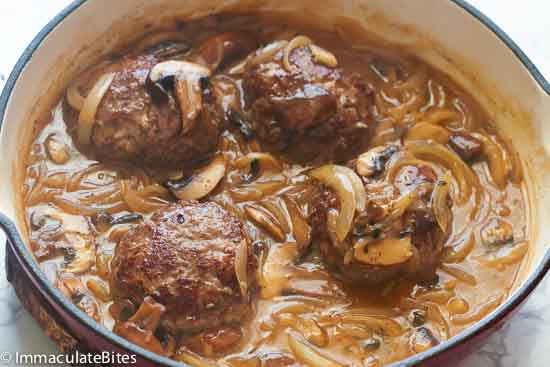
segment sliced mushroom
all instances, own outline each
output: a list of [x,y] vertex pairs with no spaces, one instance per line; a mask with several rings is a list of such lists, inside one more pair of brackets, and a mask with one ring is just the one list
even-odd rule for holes
[[414,332],[412,337],[410,341],[412,350],[417,353],[422,352],[440,343],[439,342],[428,328],[424,327],[418,327]]
[[342,314],[341,319],[342,322],[352,324],[358,324],[366,327],[376,333],[393,337],[401,336],[405,331],[403,327],[399,322],[388,316],[370,314],[363,312],[359,313],[351,311]]
[[225,175],[226,167],[226,161],[224,156],[220,154],[213,159],[208,166],[201,169],[189,177],[176,181],[169,180],[165,184],[167,188],[171,191],[173,195],[182,200],[197,200],[202,198],[209,194],[219,183]]
[[62,219],[58,216],[53,215],[46,213],[42,213],[39,211],[34,211],[30,217],[30,226],[33,231],[38,231],[42,233],[47,233],[58,234],[60,229],[63,227],[63,223]]
[[470,161],[475,158],[479,156],[482,152],[482,142],[469,134],[462,132],[460,133],[455,133],[450,137],[449,142],[450,146],[462,159],[466,161]]
[[68,264],[64,270],[67,272],[77,274],[82,274],[91,268],[95,263],[96,258],[95,249],[93,245],[88,237],[78,233],[66,233],[65,236],[68,242],[72,245],[74,250],[69,257],[66,258]]
[[113,218],[111,218],[111,225],[116,225],[121,224],[132,223],[137,222],[143,220],[143,216],[141,214],[135,213],[129,213]]
[[44,143],[45,145],[47,154],[51,161],[57,164],[63,164],[69,161],[70,157],[70,154],[68,150],[68,146],[62,142],[53,134],[48,136]]
[[137,311],[128,321],[134,323],[139,326],[143,329],[152,331],[156,330],[160,322],[161,318],[165,311],[165,307],[161,304],[155,301],[152,297],[149,296],[144,298],[144,299]]
[[395,146],[392,145],[388,146],[381,146],[375,147],[364,153],[359,156],[356,163],[357,172],[362,176],[366,177],[370,177],[382,172],[385,170],[386,164],[391,157],[399,149]]
[[91,221],[95,228],[98,232],[103,233],[110,229],[112,220],[112,216],[107,212],[105,211],[101,211],[96,214],[92,216]]
[[89,316],[93,318],[97,321],[100,321],[99,307],[95,299],[86,292],[86,289],[80,280],[74,274],[68,273],[60,273],[57,277],[55,285],[57,289],[58,289],[80,309]]
[[104,302],[107,302],[111,300],[111,297],[108,285],[104,282],[102,280],[91,278],[86,283],[87,288],[99,299]]
[[286,236],[277,220],[273,215],[263,208],[255,205],[247,205],[245,208],[245,212],[252,221],[261,227],[269,232],[274,238],[276,240],[280,242],[284,241]]
[[155,301],[152,297],[148,296],[144,300],[135,314],[126,322],[117,322],[113,330],[117,334],[134,343],[140,346],[150,350],[158,354],[165,355],[165,349],[157,338],[154,333],[158,326],[161,318],[165,311],[165,307]]
[[151,95],[158,102],[167,101],[168,91],[172,88],[177,100],[181,111],[182,125],[182,135],[193,127],[196,120],[202,109],[202,92],[200,79],[211,76],[210,69],[198,64],[185,61],[168,60],[155,65],[149,73],[146,84]]
[[242,113],[231,107],[228,112],[228,120],[236,126],[240,131],[244,137],[248,141],[254,138],[255,133],[250,122],[246,120]]
[[488,223],[483,226],[480,233],[483,244],[487,246],[496,246],[504,244],[513,240],[514,236],[513,231],[513,226],[506,221],[500,218],[492,218]]
[[246,183],[250,183],[252,182],[258,178],[261,172],[261,167],[260,162],[258,159],[254,159],[250,161],[250,168],[248,172],[244,175],[243,176],[243,182]]
[[412,245],[410,235],[403,238],[389,238],[374,242],[370,242],[366,239],[362,239],[356,242],[354,246],[354,257],[359,261],[366,264],[375,265],[386,266],[404,263],[411,258],[413,254],[412,249]]

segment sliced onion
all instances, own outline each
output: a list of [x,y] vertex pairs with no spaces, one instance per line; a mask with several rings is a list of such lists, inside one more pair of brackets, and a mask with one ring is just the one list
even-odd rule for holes
[[81,190],[73,192],[67,195],[75,196],[79,196],[79,202],[86,205],[93,204],[108,204],[116,202],[122,200],[121,191],[120,185],[116,184],[111,184],[111,185],[98,188],[98,189],[89,191]]
[[248,251],[248,242],[243,239],[240,243],[236,251],[235,256],[235,270],[236,276],[241,292],[242,297],[246,299],[248,292],[248,278],[247,273]]
[[364,239],[358,240],[354,246],[354,257],[359,261],[366,264],[384,266],[389,266],[403,263],[409,260],[413,254],[412,249],[412,245],[410,236],[402,238],[388,238],[378,241],[371,241]]
[[439,304],[445,304],[456,294],[452,291],[445,289],[432,289],[424,292],[414,297],[420,301],[424,301],[433,302]]
[[280,244],[275,244],[270,247],[265,261],[262,267],[261,284],[261,296],[265,299],[270,299],[276,296],[279,296],[288,284],[290,272],[289,267],[296,259],[299,255],[297,244],[294,242],[288,242]]
[[285,202],[291,219],[292,225],[292,230],[294,238],[298,245],[300,253],[301,252],[308,248],[311,242],[311,227],[302,214],[298,206],[290,196],[285,197]]
[[388,145],[380,145],[372,148],[358,157],[356,163],[356,170],[361,176],[370,177],[376,174],[383,172],[386,168],[386,164],[392,157],[396,153],[398,148],[396,146]]
[[134,212],[143,213],[149,213],[155,211],[164,207],[169,203],[163,199],[157,198],[144,198],[139,195],[139,192],[132,189],[130,184],[123,180],[121,182],[122,194],[126,203],[130,209]]
[[180,350],[175,354],[175,359],[182,362],[194,367],[217,367],[218,365],[207,360],[203,357],[196,354],[188,350]]
[[341,321],[345,323],[351,323],[364,325],[370,329],[380,332],[384,335],[394,337],[401,336],[404,332],[403,327],[396,321],[391,318],[383,316],[377,315],[363,315],[355,313],[344,313],[341,317]]
[[236,202],[249,201],[256,201],[260,199],[265,196],[272,195],[283,189],[287,187],[287,183],[283,180],[270,180],[272,181],[256,182],[251,184],[247,184],[241,185],[230,190],[229,191],[232,197]]
[[449,141],[451,134],[446,128],[436,125],[425,122],[421,122],[416,124],[408,130],[404,137],[405,141],[421,140],[425,141],[428,140],[432,140],[436,142],[441,144],[445,144]]
[[464,235],[455,243],[445,247],[443,256],[442,257],[442,263],[460,263],[470,254],[474,247],[476,242],[474,233],[471,231],[469,231]]
[[416,194],[416,190],[412,190],[402,195],[397,199],[391,203],[391,210],[387,217],[385,218],[385,222],[390,223],[395,221],[400,218],[411,205],[413,203],[413,199],[417,197]]
[[78,140],[79,144],[86,146],[90,144],[91,136],[97,110],[101,101],[108,90],[116,74],[114,73],[107,73],[98,79],[83,102],[78,119]]
[[482,304],[476,309],[464,314],[460,315],[453,315],[451,318],[451,322],[456,325],[464,325],[479,321],[499,306],[502,301],[503,295],[499,295],[489,299]]
[[290,348],[298,360],[303,363],[309,366],[314,367],[344,367],[341,364],[334,361],[323,355],[312,347],[308,345],[310,343],[307,343],[293,333],[288,333],[288,341]]
[[483,143],[483,153],[487,160],[492,179],[493,181],[500,190],[504,189],[508,180],[510,169],[507,163],[504,149],[485,135],[477,133],[472,133],[472,135]]
[[447,200],[450,191],[451,181],[451,177],[448,171],[443,177],[436,182],[434,189],[432,193],[432,198],[431,200],[435,218],[442,231],[447,234],[450,229],[452,224],[452,213],[448,205]]
[[484,259],[477,259],[482,265],[493,268],[500,268],[507,265],[511,265],[520,262],[528,252],[529,246],[528,242],[523,242],[513,246],[506,254],[497,256],[488,260]]
[[272,315],[278,315],[286,313],[298,314],[307,313],[315,311],[315,307],[301,301],[282,301],[281,303],[275,304],[275,309],[272,313]]
[[443,271],[451,275],[461,281],[465,283],[470,285],[475,286],[477,285],[477,281],[474,275],[471,274],[462,269],[460,266],[456,265],[451,265],[441,264],[440,267]]
[[268,153],[251,152],[235,160],[232,164],[235,167],[240,169],[249,167],[251,165],[252,161],[256,160],[260,162],[262,168],[272,168],[278,170],[282,169],[280,162],[272,155]]
[[269,212],[263,208],[255,205],[247,205],[244,209],[247,215],[251,220],[262,228],[269,232],[273,237],[277,241],[281,242],[285,240],[286,236],[276,218]]
[[71,107],[77,111],[79,111],[82,109],[85,99],[82,95],[78,89],[78,84],[76,83],[72,83],[68,88],[66,94],[66,98],[68,103]]
[[415,156],[419,158],[434,162],[443,166],[451,171],[458,185],[457,202],[463,205],[470,197],[474,190],[479,194],[479,183],[476,176],[469,166],[465,164],[458,155],[440,144],[434,143],[429,143],[416,141],[406,143],[406,148]]
[[324,165],[309,172],[310,176],[317,179],[335,191],[340,201],[340,211],[336,221],[336,228],[330,228],[336,235],[337,240],[340,242],[344,241],[352,226],[356,210],[363,211],[366,205],[366,192],[361,180],[354,171],[344,166],[332,165]]
[[255,55],[247,61],[246,66],[248,67],[264,63],[272,59],[275,55],[278,52],[289,44],[289,42],[285,40],[279,40],[281,41],[276,41],[269,44],[257,51]]
[[323,48],[313,44],[309,46],[312,53],[313,59],[315,62],[323,64],[329,67],[334,68],[338,66],[338,62],[334,54]]
[[282,230],[286,233],[291,233],[291,228],[290,224],[291,220],[287,211],[286,204],[282,199],[276,197],[269,200],[262,202],[262,206],[266,208],[270,213],[274,215],[280,225]]
[[315,320],[311,319],[303,318],[298,318],[297,329],[304,338],[309,342],[318,347],[323,347],[327,345],[329,340],[326,330],[319,325]]
[[42,182],[45,186],[57,189],[64,189],[67,183],[68,179],[68,174],[65,172],[58,172],[50,175],[46,177],[44,177],[43,182]]
[[386,181],[390,183],[394,183],[397,176],[400,172],[403,167],[408,166],[427,166],[437,171],[435,168],[438,167],[434,163],[424,160],[415,158],[411,158],[404,156],[399,157],[395,156],[397,157],[390,160],[386,175]]
[[454,119],[459,120],[461,115],[457,112],[449,109],[440,108],[432,110],[425,115],[422,122],[439,125]]
[[287,44],[284,50],[283,61],[283,66],[288,72],[292,72],[292,66],[289,59],[291,54],[294,49],[312,44],[312,40],[305,36],[296,36]]
[[170,194],[169,190],[157,183],[153,183],[144,187],[144,188],[139,191],[140,196],[144,197],[148,197],[153,196],[161,198],[166,198],[166,199],[170,198]]
[[91,216],[101,211],[105,211],[111,214],[117,213],[127,209],[126,203],[122,202],[118,202],[111,204],[107,205],[95,206],[90,206],[84,205],[80,202],[69,199],[67,194],[63,195],[56,195],[52,197],[51,201],[58,207],[65,212],[74,215],[82,215]]
[[167,183],[167,184],[172,192],[178,199],[185,200],[197,200],[203,198],[216,188],[225,175],[226,167],[226,163],[224,155],[220,154],[213,159],[207,166],[196,173],[194,173],[190,180],[186,180],[181,183]]

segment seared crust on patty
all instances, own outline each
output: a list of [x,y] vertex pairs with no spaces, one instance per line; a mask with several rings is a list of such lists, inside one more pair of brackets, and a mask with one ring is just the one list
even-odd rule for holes
[[[235,266],[236,252],[242,241],[249,242],[239,219],[215,203],[188,202],[169,205],[153,214],[148,221],[130,230],[119,242],[112,264],[112,286],[117,297],[129,298],[139,304],[145,296],[150,295],[165,306],[167,312],[163,325],[170,330],[179,331],[195,331],[240,319],[249,311],[248,297],[243,297],[236,277]],[[251,281],[257,265],[256,260],[249,245],[248,252],[248,277]]]
[[[89,150],[102,160],[114,160],[127,161],[150,166],[160,166],[171,167],[199,160],[211,153],[217,145],[220,132],[219,120],[213,111],[215,106],[205,105],[205,109],[192,129],[183,133],[180,108],[172,95],[167,95],[167,100],[161,103],[155,102],[146,87],[147,77],[151,69],[162,60],[152,55],[141,55],[137,56],[127,56],[93,70],[83,80],[82,89],[87,93],[101,76],[107,73],[115,73],[114,79],[97,109],[96,119],[92,132]],[[75,138],[78,134],[77,114],[71,110],[66,115],[70,133]]]

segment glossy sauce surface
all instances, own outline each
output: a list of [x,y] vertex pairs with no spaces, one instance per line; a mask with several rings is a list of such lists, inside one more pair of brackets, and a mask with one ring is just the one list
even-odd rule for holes
[[[443,75],[417,59],[384,46],[372,44],[353,44],[337,29],[332,33],[290,26],[257,17],[218,17],[178,26],[177,31],[195,50],[207,36],[237,29],[257,33],[263,46],[304,34],[337,58],[339,68],[357,75],[370,91],[370,132],[359,129],[354,133],[371,135],[368,145],[357,152],[357,144],[338,149],[337,139],[321,140],[309,135],[283,151],[259,139],[246,137],[237,123],[224,128],[214,156],[223,156],[227,166],[221,183],[201,201],[215,201],[242,220],[251,243],[261,244],[257,281],[251,302],[254,312],[239,324],[221,327],[198,336],[186,332],[170,335],[164,330],[136,330],[137,339],[151,332],[163,348],[157,351],[156,344],[144,345],[158,352],[199,366],[220,363],[232,366],[328,365],[376,366],[394,362],[438,344],[483,318],[506,299],[524,256],[528,252],[527,210],[520,164],[508,141],[497,132],[485,114],[468,94]],[[31,248],[48,277],[81,309],[109,329],[126,320],[140,305],[124,306],[124,300],[116,299],[111,290],[111,262],[117,243],[129,228],[145,221],[152,212],[178,200],[162,185],[169,179],[193,176],[198,168],[155,169],[122,161],[106,163],[84,149],[78,149],[68,131],[74,128],[74,113],[65,99],[52,109],[51,119],[40,128],[27,155],[23,198]],[[358,171],[357,155],[382,145],[396,147],[400,152],[386,162],[381,175],[371,178],[359,174],[369,201],[382,203],[395,201],[386,173],[393,170],[405,181],[419,176],[416,167],[428,165],[438,177],[437,185],[451,172],[450,207],[452,217],[435,279],[420,282],[400,276],[375,285],[348,282],[324,259],[319,247],[328,238],[315,235],[305,223],[319,189],[332,192],[309,175],[309,169],[331,163]],[[240,65],[247,55],[220,67],[213,77],[221,80],[218,86],[239,89],[239,108],[246,109]],[[434,149],[434,145],[467,158],[468,152],[458,152],[462,136],[474,137],[483,149],[463,165],[448,161]],[[249,207],[265,209],[279,229],[270,229],[250,215]],[[151,37],[119,53],[148,53]],[[312,244],[302,255],[297,248],[304,236],[299,228],[309,228],[307,239]],[[426,147],[430,149],[411,155],[412,147]],[[99,215],[109,216],[111,222],[103,226]],[[261,152],[270,156],[250,155]]]

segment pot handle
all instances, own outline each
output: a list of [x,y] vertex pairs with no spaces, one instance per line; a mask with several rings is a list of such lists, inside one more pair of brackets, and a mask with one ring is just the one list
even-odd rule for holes
[[66,353],[74,353],[76,350],[83,351],[87,350],[71,332],[65,325],[63,321],[51,307],[23,267],[21,261],[16,254],[18,246],[25,246],[14,222],[4,214],[0,213],[0,226],[7,236],[5,263],[7,280],[12,284],[18,297],[24,308],[28,311],[48,337],[51,339],[61,352]]

